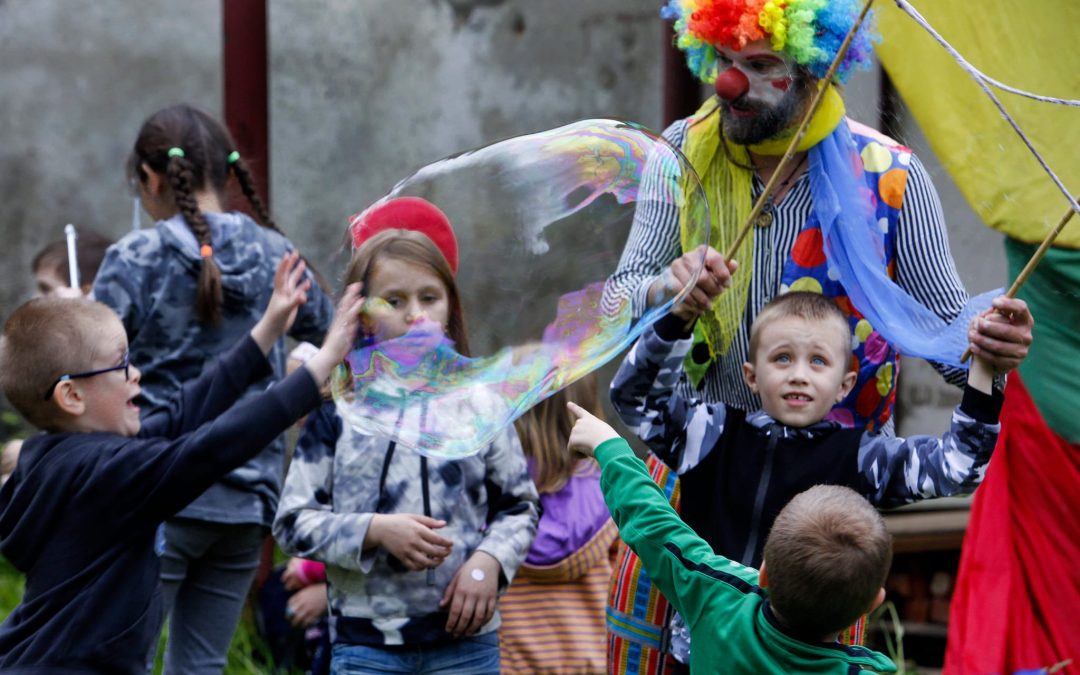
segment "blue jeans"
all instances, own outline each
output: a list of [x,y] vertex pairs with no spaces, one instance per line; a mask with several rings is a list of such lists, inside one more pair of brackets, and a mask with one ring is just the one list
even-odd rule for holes
[[486,634],[467,637],[426,647],[401,647],[389,648],[335,644],[332,649],[331,675],[394,674],[497,675],[500,670],[498,635],[496,630]]

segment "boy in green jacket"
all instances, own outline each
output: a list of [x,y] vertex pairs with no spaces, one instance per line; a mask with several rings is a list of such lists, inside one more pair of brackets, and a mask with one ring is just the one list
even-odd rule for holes
[[881,604],[885,593],[883,584],[891,562],[891,541],[880,514],[862,497],[847,487],[817,485],[795,496],[779,513],[767,538],[760,571],[714,554],[711,547],[682,521],[625,440],[609,426],[575,404],[567,404],[577,418],[568,447],[596,457],[601,467],[601,486],[610,511],[626,544],[638,555],[657,586],[683,616],[691,633],[691,671],[695,673],[849,673],[860,670],[895,673],[896,667],[886,656],[868,649],[840,644],[836,636],[859,616]]

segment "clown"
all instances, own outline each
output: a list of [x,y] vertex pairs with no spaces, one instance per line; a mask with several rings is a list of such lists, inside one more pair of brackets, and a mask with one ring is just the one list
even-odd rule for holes
[[[702,180],[709,203],[712,231],[695,290],[682,302],[702,313],[694,325],[695,343],[678,386],[681,394],[753,411],[761,406],[742,378],[751,324],[768,299],[790,290],[813,290],[833,299],[849,318],[857,383],[827,417],[838,425],[890,434],[900,351],[929,359],[949,382],[961,386],[965,373],[957,358],[967,341],[1003,375],[1022,360],[1031,341],[1031,316],[1021,300],[994,301],[1004,320],[966,324],[973,305],[957,275],[948,245],[941,205],[927,172],[908,147],[846,117],[840,86],[857,69],[869,67],[875,39],[869,20],[856,32],[831,82],[822,80],[862,8],[859,0],[670,0],[661,15],[674,23],[676,42],[695,76],[716,90],[693,116],[674,122],[662,135],[685,154]],[[688,646],[660,597],[630,555],[620,561],[608,611],[610,669],[614,672],[658,672],[678,666],[663,652],[675,652],[685,664]],[[650,204],[636,213],[629,244],[613,281],[632,297],[636,315],[670,297],[670,289],[687,284],[702,261],[702,251],[681,249],[684,215],[678,207]],[[740,267],[728,283],[723,255],[771,178],[820,88],[823,97],[789,163],[777,177],[751,232],[734,252]],[[675,502],[700,498],[679,489],[674,473],[654,463],[653,476]],[[959,347],[940,339],[947,328]]]

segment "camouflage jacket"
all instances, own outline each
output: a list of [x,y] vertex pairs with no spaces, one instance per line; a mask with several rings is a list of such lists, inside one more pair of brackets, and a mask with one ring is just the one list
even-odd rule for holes
[[[93,297],[117,311],[128,334],[131,363],[141,370],[143,416],[165,403],[185,382],[196,378],[208,362],[216,359],[252,328],[262,314],[272,293],[275,267],[283,255],[294,248],[282,234],[263,227],[242,213],[207,213],[215,261],[220,268],[223,291],[222,322],[210,328],[196,320],[195,303],[201,260],[197,241],[181,215],[127,235],[109,249],[94,282]],[[284,439],[280,437],[263,452],[223,478],[178,515],[211,522],[269,524],[276,509],[283,464]],[[312,279],[312,288],[289,333],[293,338],[319,343],[332,318],[333,304]],[[285,375],[284,341],[279,341],[268,356],[275,372],[251,388],[248,396],[262,390]]]
[[747,564],[759,564],[763,538],[778,510],[795,494],[817,483],[848,485],[879,507],[890,507],[928,498],[971,493],[981,481],[997,439],[1002,397],[966,388],[962,404],[954,412],[950,430],[940,436],[888,437],[823,421],[800,429],[779,424],[763,411],[748,413],[731,407],[684,398],[676,390],[686,352],[692,347],[692,338],[665,340],[667,324],[650,327],[624,359],[611,385],[612,403],[622,419],[660,459],[678,472],[682,482],[682,512],[688,524],[699,523],[702,534],[721,554]]
[[[443,592],[459,568],[477,550],[496,557],[502,569],[501,589],[509,583],[530,549],[539,516],[539,500],[514,428],[508,427],[493,444],[472,457],[454,460],[423,457],[406,447],[398,447],[386,438],[361,434],[342,422],[332,402],[328,402],[305,423],[284,486],[273,532],[282,549],[291,555],[326,562],[333,641],[354,644],[418,644],[446,640],[446,613],[438,607]],[[455,542],[451,554],[429,574],[424,571],[409,571],[383,548],[362,549],[374,513],[424,513],[424,491],[429,492],[430,516],[448,522],[437,533]],[[479,632],[495,631],[500,621],[497,613]]]

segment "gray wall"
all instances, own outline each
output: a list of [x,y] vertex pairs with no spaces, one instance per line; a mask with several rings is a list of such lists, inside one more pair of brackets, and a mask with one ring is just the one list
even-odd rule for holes
[[[657,17],[658,0],[317,0],[269,1],[272,189],[275,219],[334,281],[343,264],[338,256],[346,216],[363,208],[421,165],[458,151],[588,117],[626,118],[660,130],[660,50],[667,30]],[[5,315],[30,294],[29,259],[44,243],[60,236],[65,222],[92,227],[118,238],[130,228],[132,206],[122,166],[142,118],[164,105],[187,100],[221,114],[221,1],[0,0],[0,190],[4,264],[0,269],[0,313]],[[950,234],[962,275],[972,288],[982,289],[1001,284],[1004,266],[999,237],[976,222],[909,123],[905,136],[936,175],[950,220]],[[901,393],[921,432],[946,423],[941,404],[949,405],[957,394],[907,360]],[[873,125],[877,120],[878,76],[870,73],[856,75],[846,93],[852,115]]]

